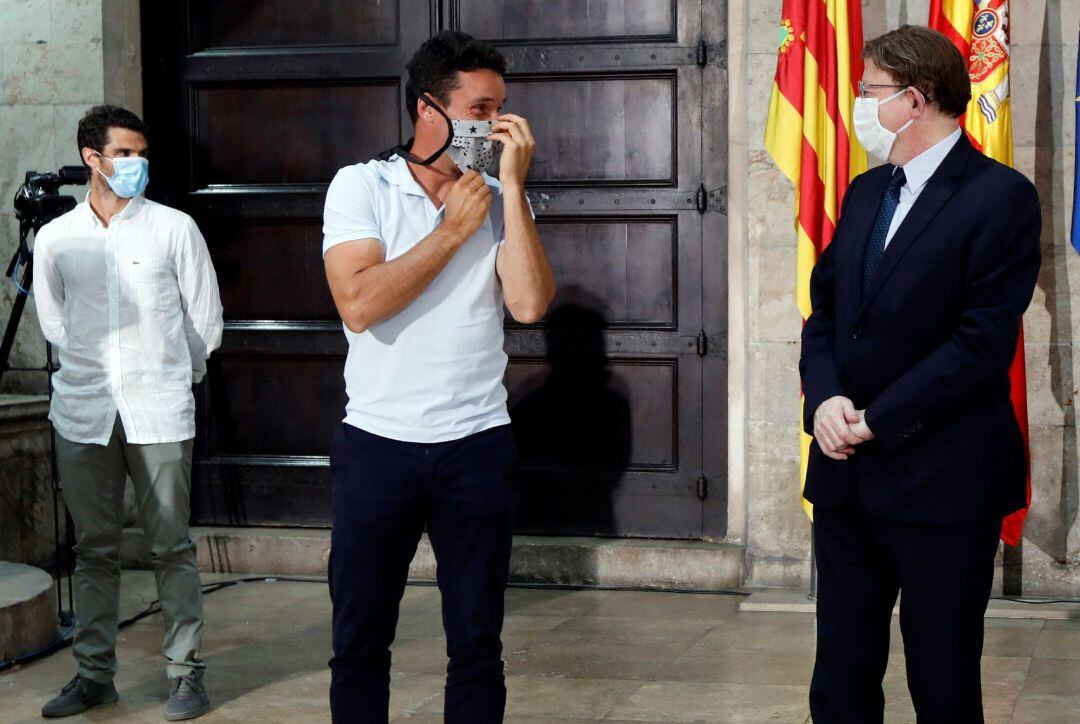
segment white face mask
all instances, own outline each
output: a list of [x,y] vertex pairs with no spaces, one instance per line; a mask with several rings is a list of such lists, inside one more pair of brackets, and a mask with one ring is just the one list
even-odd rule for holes
[[853,122],[855,134],[860,143],[871,156],[879,160],[887,161],[898,135],[904,131],[913,123],[915,119],[910,119],[895,132],[890,131],[881,124],[879,116],[879,107],[903,95],[908,89],[906,88],[884,99],[870,98],[856,98],[853,113]]

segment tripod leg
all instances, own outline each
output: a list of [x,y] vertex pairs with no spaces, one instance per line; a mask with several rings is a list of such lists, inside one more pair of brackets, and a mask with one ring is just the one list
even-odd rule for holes
[[32,283],[32,277],[33,271],[32,262],[28,262],[22,279],[20,283],[21,287],[16,296],[0,346],[0,380],[8,367],[10,353],[13,346],[16,332],[24,310],[29,290]]
[[[50,426],[50,465],[54,507],[54,532],[55,554],[54,563],[56,576],[58,616],[61,625],[67,627],[73,623],[74,611],[73,586],[72,578],[73,574],[72,548],[74,541],[71,518],[62,500],[62,491],[63,485],[59,475],[56,452],[56,432],[55,427]],[[46,341],[46,370],[48,378],[48,393],[51,402],[53,394],[53,385],[52,378],[55,370],[52,345]],[[67,588],[68,608],[64,609],[62,577],[67,577]],[[61,516],[64,522],[65,534],[62,542],[60,526]]]

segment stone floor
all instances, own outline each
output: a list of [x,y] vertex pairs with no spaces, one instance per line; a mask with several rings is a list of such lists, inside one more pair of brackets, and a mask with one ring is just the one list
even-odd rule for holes
[[[814,626],[810,613],[739,613],[739,597],[656,593],[510,589],[505,637],[509,697],[507,722],[808,722],[807,685],[812,667]],[[288,722],[292,724],[327,721],[329,605],[324,583],[260,582],[225,588],[206,597],[207,627],[204,656],[209,667],[208,685],[217,707],[200,722]],[[1080,621],[988,620],[984,665],[987,722],[1080,723]],[[440,722],[444,660],[436,588],[410,586],[403,603],[398,640],[394,648],[392,717],[395,721]],[[161,641],[161,616],[152,616],[122,631],[117,682],[122,702],[66,721],[159,722],[167,687],[157,656]],[[36,722],[41,704],[71,677],[73,666],[68,650],[0,676],[0,722]],[[889,722],[915,722],[906,690],[902,656],[893,656],[885,684]],[[123,612],[137,612],[154,598],[152,577],[142,572],[124,573]],[[899,632],[894,630],[894,651],[899,651]]]

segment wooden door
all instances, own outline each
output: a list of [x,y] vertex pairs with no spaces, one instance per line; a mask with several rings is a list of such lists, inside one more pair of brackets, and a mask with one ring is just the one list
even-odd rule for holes
[[380,3],[192,0],[174,3],[143,2],[144,77],[147,119],[154,131],[151,196],[193,213],[207,238],[219,276],[226,317],[225,339],[200,390],[193,518],[203,524],[325,526],[329,519],[327,450],[343,412],[344,340],[324,278],[320,254],[322,201],[328,181],[340,166],[363,161],[412,134],[404,104],[404,64],[422,41],[441,27],[460,29],[496,43],[509,60],[507,109],[530,118],[539,142],[528,189],[559,282],[559,295],[546,321],[534,326],[507,325],[511,411],[525,462],[518,527],[528,532],[697,538],[724,533],[722,429],[704,430],[705,419],[723,412],[723,313],[705,312],[702,301],[726,285],[722,216],[704,155],[723,148],[723,132],[704,128],[725,118],[725,92],[706,88],[722,36],[703,32],[713,0],[560,0],[384,0]]

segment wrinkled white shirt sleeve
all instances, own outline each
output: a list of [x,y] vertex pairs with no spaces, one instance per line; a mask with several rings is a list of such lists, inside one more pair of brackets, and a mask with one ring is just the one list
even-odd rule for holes
[[184,327],[191,358],[193,383],[199,383],[206,373],[206,362],[212,352],[220,346],[223,326],[223,313],[216,276],[204,238],[193,220],[189,219],[178,244],[177,257],[177,274],[180,293],[184,311]]

